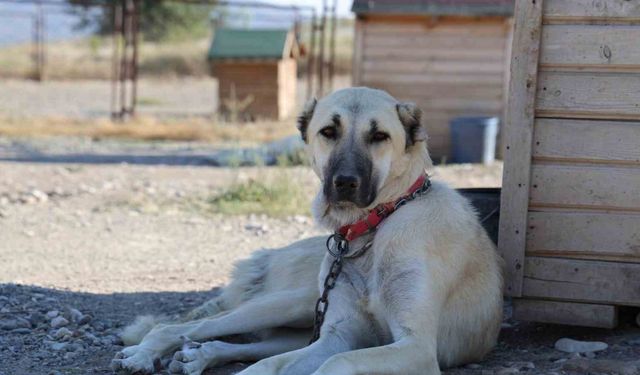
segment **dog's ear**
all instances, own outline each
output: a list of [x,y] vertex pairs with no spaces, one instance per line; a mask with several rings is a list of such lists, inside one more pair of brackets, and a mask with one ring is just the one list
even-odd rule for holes
[[406,134],[406,144],[407,148],[418,142],[427,141],[427,135],[425,127],[422,123],[422,111],[413,103],[399,103],[395,105],[399,118],[404,127]]
[[300,132],[302,138],[305,143],[308,143],[307,130],[310,121],[313,115],[314,110],[317,103],[317,98],[312,98],[305,104],[303,109],[297,120],[297,127]]

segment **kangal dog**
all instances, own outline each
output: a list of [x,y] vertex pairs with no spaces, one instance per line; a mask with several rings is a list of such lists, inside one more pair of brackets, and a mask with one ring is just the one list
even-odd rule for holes
[[[280,249],[259,251],[249,259],[238,263],[231,282],[218,296],[194,311],[181,323],[159,324],[152,318],[140,318],[123,332],[123,341],[129,346],[117,354],[112,364],[115,370],[124,373],[152,373],[160,364],[160,358],[178,349],[169,365],[171,372],[193,375],[200,374],[204,369],[233,361],[259,361],[239,374],[244,375],[303,375],[440,374],[440,369],[480,360],[496,343],[502,315],[502,281],[499,257],[470,204],[454,190],[435,181],[428,192],[400,207],[377,228],[350,242],[349,248],[359,252],[358,256],[345,256],[343,269],[329,295],[329,306],[318,340],[310,344],[317,300],[333,259],[326,251],[326,237],[310,238]],[[322,185],[313,204],[313,213],[319,223],[331,230],[360,220],[381,204],[394,201],[403,196],[431,165],[421,111],[413,104],[399,102],[385,92],[366,88],[348,88],[308,103],[299,118],[298,127],[306,144],[309,160]],[[225,337],[240,334],[253,338],[245,343],[230,343]]]

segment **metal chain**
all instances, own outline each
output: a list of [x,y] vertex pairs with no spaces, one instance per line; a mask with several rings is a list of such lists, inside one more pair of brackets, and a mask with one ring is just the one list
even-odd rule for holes
[[315,313],[312,339],[309,344],[313,343],[319,339],[321,327],[322,327],[329,304],[328,296],[330,291],[334,288],[337,280],[342,270],[343,264],[343,256],[348,253],[349,249],[348,241],[341,235],[339,233],[335,233],[327,238],[326,246],[329,253],[335,258],[331,265],[328,273],[325,278],[323,291],[321,296],[317,301],[315,307]]
[[[349,251],[349,241],[339,233],[335,233],[328,237],[326,244],[327,249],[330,255],[335,258],[331,265],[328,273],[324,280],[323,291],[315,306],[315,312],[313,330],[313,334],[309,344],[313,343],[319,339],[321,330],[329,304],[328,296],[330,291],[334,288],[337,280],[342,271],[343,263],[345,256]],[[431,182],[428,177],[422,186],[410,195],[399,200],[395,203],[394,210],[402,206],[408,202],[428,192],[431,186]],[[368,242],[359,252],[358,256],[371,247],[372,242]]]

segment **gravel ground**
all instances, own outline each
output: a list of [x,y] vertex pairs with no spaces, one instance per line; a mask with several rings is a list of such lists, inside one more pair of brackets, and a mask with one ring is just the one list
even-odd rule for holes
[[[254,215],[224,216],[212,213],[203,202],[213,194],[235,182],[250,178],[268,179],[280,176],[283,168],[250,168],[232,169],[186,166],[119,164],[44,163],[0,161],[0,352],[0,375],[45,374],[107,374],[110,359],[120,347],[118,331],[140,313],[172,314],[187,310],[214,295],[217,287],[226,283],[233,261],[247,256],[257,248],[280,246],[300,238],[322,233],[306,216],[275,218]],[[513,322],[508,307],[500,343],[484,362],[450,370],[445,374],[640,374],[640,331],[632,322],[637,311],[624,310],[621,328],[610,331]],[[85,153],[97,152],[131,153],[130,145],[107,144],[75,139],[50,139],[46,142],[0,139],[2,154],[6,156],[25,148],[40,154],[71,152],[81,144]],[[437,167],[435,177],[459,187],[498,186],[500,182],[501,164],[486,167],[465,165]],[[562,337],[605,342],[607,350],[578,354],[555,350],[554,343]],[[302,185],[311,195],[316,183],[312,172],[305,168],[291,168],[286,171],[288,178]],[[168,144],[162,146],[159,161],[171,161],[172,150],[199,145]],[[246,365],[234,364],[207,374],[231,374]],[[158,149],[158,145],[138,144],[134,150]]]

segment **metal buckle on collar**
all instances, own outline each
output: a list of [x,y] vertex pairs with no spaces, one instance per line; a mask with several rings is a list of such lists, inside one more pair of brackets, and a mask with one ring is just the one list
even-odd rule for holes
[[414,199],[421,195],[422,195],[428,192],[431,187],[431,183],[430,179],[427,178],[421,187],[411,194],[411,198]]
[[349,249],[348,240],[344,236],[339,233],[334,233],[327,238],[326,245],[327,249],[330,254],[335,258],[341,257],[347,253]]
[[[400,207],[406,204],[409,201],[405,198],[400,198],[394,205],[394,210],[396,210]],[[414,198],[413,196],[412,199]]]

